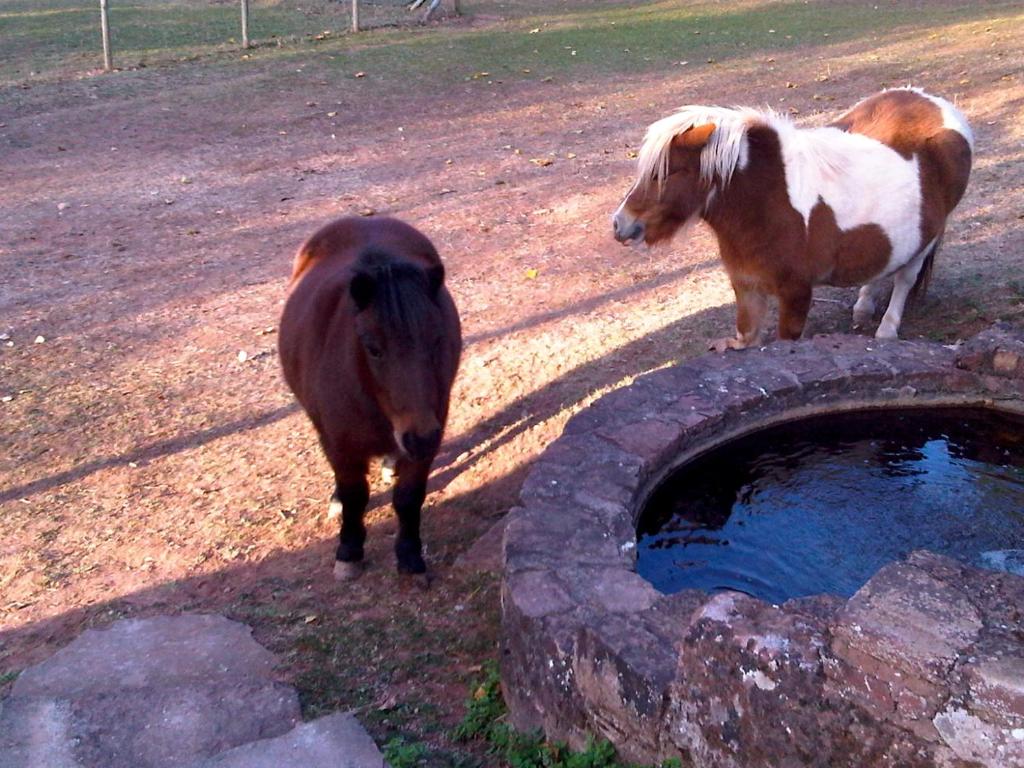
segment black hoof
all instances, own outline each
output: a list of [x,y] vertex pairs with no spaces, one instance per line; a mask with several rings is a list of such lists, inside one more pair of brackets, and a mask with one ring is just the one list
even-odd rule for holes
[[425,562],[421,556],[417,555],[405,558],[399,558],[397,565],[397,569],[400,574],[411,575],[417,575],[426,573],[426,566]]
[[364,547],[360,544],[354,544],[342,542],[339,545],[336,552],[336,560],[345,562],[354,563],[362,561],[364,557]]
[[426,571],[426,565],[421,553],[421,544],[417,541],[407,541],[398,540],[395,545],[395,549],[398,573],[411,575],[424,574]]

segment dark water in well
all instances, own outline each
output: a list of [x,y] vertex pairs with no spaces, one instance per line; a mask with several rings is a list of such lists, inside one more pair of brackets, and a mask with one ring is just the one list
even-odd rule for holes
[[821,416],[770,428],[726,444],[685,465],[656,491],[642,514],[639,529],[638,571],[661,591],[734,589],[773,602],[820,593],[850,596],[882,566],[916,549],[929,549],[984,568],[1019,557],[1024,544],[1024,419],[983,410],[928,409],[871,411]]

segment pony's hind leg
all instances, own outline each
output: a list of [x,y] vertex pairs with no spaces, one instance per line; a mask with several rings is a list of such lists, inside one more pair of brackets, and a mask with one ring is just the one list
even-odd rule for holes
[[351,580],[359,577],[363,570],[364,545],[366,536],[366,531],[363,519],[369,498],[369,489],[365,474],[366,469],[364,466],[360,472],[358,468],[335,472],[336,484],[331,501],[331,507],[340,506],[341,526],[334,570],[335,579],[343,580]]
[[858,297],[853,307],[852,325],[854,329],[864,328],[871,322],[875,315],[878,302],[882,295],[885,285],[883,279],[862,285],[858,293]]
[[876,339],[898,339],[898,333],[907,300],[913,290],[925,260],[934,247],[934,241],[928,247],[895,273],[893,289],[887,309],[875,334]]
[[422,556],[422,546],[420,536],[421,509],[426,496],[426,487],[430,469],[430,461],[417,461],[401,456],[396,464],[397,478],[393,493],[393,504],[399,523],[399,528],[395,543],[395,550],[398,572],[406,574],[424,574],[427,566]]
[[[898,331],[901,323],[906,301],[914,285],[920,263],[915,262],[897,272],[894,278],[894,286],[888,307],[875,333],[875,337],[879,339],[898,339]],[[909,268],[914,265],[913,271]]]

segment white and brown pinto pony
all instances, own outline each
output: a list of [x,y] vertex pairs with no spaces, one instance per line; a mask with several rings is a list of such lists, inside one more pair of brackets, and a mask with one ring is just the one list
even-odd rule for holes
[[613,217],[614,235],[619,242],[653,244],[668,240],[683,226],[699,218],[708,223],[718,238],[720,253],[737,298],[737,335],[711,345],[717,350],[740,349],[759,343],[769,295],[779,297],[779,338],[796,339],[802,334],[815,285],[861,286],[853,314],[856,327],[872,320],[881,280],[893,277],[893,293],[875,336],[896,338],[908,296],[925,287],[949,216],[965,192],[972,163],[973,135],[965,118],[951,103],[913,88],[887,90],[866,99],[826,127],[801,129],[780,115],[755,110],[688,106],[650,126],[639,154],[637,179]]

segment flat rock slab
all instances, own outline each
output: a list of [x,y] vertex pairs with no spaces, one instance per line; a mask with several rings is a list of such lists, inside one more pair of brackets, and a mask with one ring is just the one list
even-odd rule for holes
[[334,768],[384,768],[383,756],[369,735],[350,713],[336,713],[308,723],[300,724],[284,735],[247,744],[227,751],[213,758],[194,763],[190,768],[307,768],[311,766],[330,766]]
[[252,639],[249,627],[214,615],[187,615],[121,621],[104,630],[89,630],[45,662],[22,672],[0,710],[0,768],[56,767],[96,768],[178,768],[249,742],[284,734],[301,719],[296,691],[272,678],[275,657]]
[[247,626],[212,613],[118,621],[104,630],[88,630],[45,661],[22,672],[11,691],[14,696],[55,696],[73,698],[84,693],[94,694],[133,688],[152,688],[168,683],[203,682],[211,678],[238,677],[269,678],[276,663],[274,655],[255,642]]

